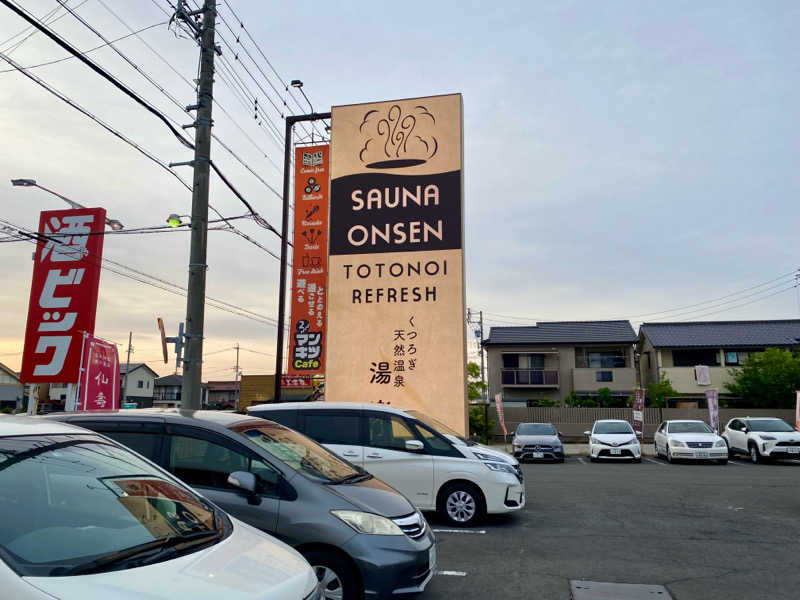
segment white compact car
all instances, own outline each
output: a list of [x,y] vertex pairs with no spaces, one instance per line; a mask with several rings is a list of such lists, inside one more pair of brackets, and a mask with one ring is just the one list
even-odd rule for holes
[[669,463],[675,460],[714,460],[721,464],[726,464],[728,459],[728,450],[725,440],[714,432],[705,422],[697,420],[668,420],[661,423],[654,435],[654,447],[656,456],[664,456]]
[[620,420],[596,420],[591,431],[584,432],[589,438],[589,455],[592,462],[600,460],[631,460],[635,462],[641,462],[641,447],[633,429],[628,421]]
[[74,426],[33,417],[9,417],[0,421],[0,597],[18,600],[157,599],[296,600],[321,600],[323,592],[311,567],[296,551],[279,541],[231,517],[154,464],[105,437]]
[[748,455],[754,464],[766,459],[787,458],[800,458],[800,432],[780,418],[759,418],[747,417],[731,419],[726,426],[722,436],[727,443],[731,456],[738,454]]
[[390,406],[366,403],[300,402],[296,403],[268,404],[249,407],[249,414],[278,422],[311,437],[348,461],[363,468],[399,491],[422,511],[436,511],[454,526],[469,526],[480,520],[484,513],[502,513],[520,510],[525,504],[525,493],[522,472],[516,459],[506,453],[465,440],[457,432],[417,411],[406,411]]

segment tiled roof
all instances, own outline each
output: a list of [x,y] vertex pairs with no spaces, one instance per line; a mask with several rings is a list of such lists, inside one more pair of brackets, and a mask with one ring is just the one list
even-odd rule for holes
[[206,383],[207,390],[212,391],[233,391],[237,390],[239,386],[237,381],[210,381]]
[[154,382],[154,386],[158,387],[175,386],[182,386],[182,376],[175,374],[171,374],[169,375],[157,378]]
[[679,323],[642,323],[640,331],[654,347],[713,347],[717,348],[732,347],[754,347],[800,345],[800,319],[788,320],[726,321],[687,322]]
[[582,321],[560,322],[541,322],[534,326],[504,327],[491,327],[489,337],[484,341],[484,345],[527,345],[560,344],[607,343],[635,343],[637,337],[629,321],[625,320],[616,321]]

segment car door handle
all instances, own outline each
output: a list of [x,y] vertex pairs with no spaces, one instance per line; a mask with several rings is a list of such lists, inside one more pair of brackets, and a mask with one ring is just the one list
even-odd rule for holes
[[381,458],[382,456],[382,455],[377,453],[373,453],[371,454],[366,454],[367,458]]
[[350,457],[357,457],[358,455],[358,453],[356,452],[351,451],[347,452],[343,452],[343,456]]

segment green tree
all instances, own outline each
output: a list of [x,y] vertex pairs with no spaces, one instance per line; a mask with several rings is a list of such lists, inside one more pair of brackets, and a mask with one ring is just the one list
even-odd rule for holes
[[491,414],[490,410],[485,412],[484,405],[472,405],[469,411],[469,428],[471,436],[477,436],[481,439],[487,441],[491,438],[492,429],[494,425],[493,419],[489,415],[488,424],[485,418],[486,413]]
[[599,406],[603,407],[607,407],[611,405],[613,401],[613,396],[611,390],[607,387],[602,387],[597,390],[597,401]]
[[798,353],[775,348],[768,348],[763,352],[751,354],[741,368],[728,370],[735,380],[725,386],[729,392],[746,400],[752,408],[793,408],[795,403],[795,393],[800,387],[800,357]]
[[653,407],[666,407],[667,398],[679,395],[679,392],[673,388],[670,381],[663,371],[658,382],[650,383],[647,386],[646,405]]
[[467,365],[467,373],[468,379],[467,384],[468,400],[477,400],[483,397],[487,386],[481,379],[480,367],[477,363],[470,361]]

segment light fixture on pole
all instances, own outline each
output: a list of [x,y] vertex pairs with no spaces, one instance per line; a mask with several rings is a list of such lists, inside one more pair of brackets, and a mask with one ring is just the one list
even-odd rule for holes
[[[38,184],[34,179],[21,178],[19,179],[12,179],[11,182],[13,186],[26,187],[36,187],[53,195],[63,200],[73,208],[75,209],[86,208],[86,207],[56,192]],[[124,227],[122,223],[115,219],[106,218],[106,225],[115,231],[122,230]]]
[[[299,122],[331,119],[331,113],[312,113],[304,115],[288,115],[285,119],[285,150],[283,180],[283,196],[280,263],[277,336],[276,361],[273,402],[280,402],[283,353],[285,311],[288,240],[289,195],[291,163],[291,150],[293,126]],[[298,80],[292,80],[291,85],[297,88],[302,88],[302,82]]]
[[312,115],[314,112],[313,106],[303,90],[303,81],[296,79],[291,81],[291,86],[299,90],[309,105]]

